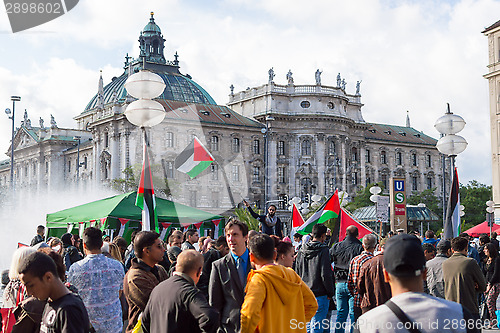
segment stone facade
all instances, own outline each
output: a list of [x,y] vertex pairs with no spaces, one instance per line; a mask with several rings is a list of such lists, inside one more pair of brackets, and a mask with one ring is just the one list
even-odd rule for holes
[[[173,61],[166,60],[163,54],[163,37],[152,16],[140,36],[141,52],[138,59],[131,59],[127,54],[123,73],[105,86],[100,76],[98,84],[98,91],[81,114],[75,117],[77,129],[60,129],[56,126],[33,128],[26,123],[27,115],[14,140],[15,156],[16,184],[32,187],[109,186],[116,180],[129,177],[122,172],[131,167],[138,177],[143,157],[143,133],[123,116],[127,106],[134,100],[125,90],[124,83],[130,75],[143,69],[159,74],[167,85],[163,93],[157,100],[165,107],[166,117],[162,123],[146,131],[155,179],[155,186],[176,201],[206,210],[219,213],[232,208],[244,198],[263,208],[266,201],[277,202],[283,210],[289,198],[299,196],[304,199],[313,194],[331,194],[336,188],[346,191],[352,196],[361,186],[380,181],[388,183],[390,176],[404,176],[413,190],[419,192],[430,187],[438,187],[437,196],[442,194],[441,184],[443,173],[440,162],[440,156],[435,147],[436,140],[410,127],[409,119],[406,126],[367,123],[363,118],[359,82],[354,94],[346,93],[345,81],[337,75],[337,86],[321,85],[321,73],[317,71],[315,85],[295,85],[291,71],[287,75],[288,84],[281,85],[274,83],[274,72],[270,71],[268,84],[235,93],[232,88],[228,106],[217,105],[207,92],[186,75],[180,72],[177,52]],[[214,155],[216,163],[194,179],[175,170],[175,159],[191,141],[195,134]],[[0,185],[9,184],[9,163],[5,161],[0,164]]]
[[491,143],[492,155],[492,180],[493,200],[495,203],[495,219],[498,223],[500,219],[500,20],[483,31],[488,39],[488,73],[483,76],[488,80],[489,86],[490,114]]

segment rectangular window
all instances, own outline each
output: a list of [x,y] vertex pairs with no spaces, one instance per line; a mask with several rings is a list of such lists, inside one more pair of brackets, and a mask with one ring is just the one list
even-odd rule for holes
[[211,139],[211,151],[218,151],[219,149],[219,140],[218,136],[212,136]]
[[68,161],[68,173],[72,172],[71,171],[71,161]]
[[382,151],[381,154],[381,164],[387,164],[386,152],[384,151]]
[[328,154],[331,155],[335,155],[335,143],[334,141],[330,141],[329,143],[328,150]]
[[168,179],[173,179],[174,177],[174,162],[170,161],[168,161],[165,163],[166,171],[166,175]]
[[278,155],[285,155],[285,142],[283,141],[278,141]]
[[382,175],[381,178],[383,185],[384,189],[388,189],[388,186],[387,175]]
[[212,207],[217,208],[215,207],[219,207],[219,192],[212,192]]
[[239,153],[240,151],[240,139],[238,138],[233,138],[233,153]]
[[286,170],[284,166],[280,167],[278,167],[278,182],[281,183],[285,183],[286,181],[286,177],[285,172]]
[[432,189],[432,179],[433,178],[429,177],[427,179],[427,189]]
[[258,155],[259,153],[260,155],[260,141],[256,139],[253,142],[253,153]]
[[193,207],[197,207],[197,192],[195,191],[190,191],[190,206]]
[[416,153],[412,153],[411,156],[411,160],[412,166],[417,166],[417,155]]
[[168,148],[172,148],[174,145],[174,136],[172,132],[167,132],[166,135],[166,141],[165,141],[167,149]]
[[216,180],[220,179],[218,177],[218,165],[214,163],[212,163],[211,166],[211,178],[212,180]]
[[237,182],[241,181],[240,180],[239,170],[239,166],[237,165],[233,165],[232,168],[232,181]]
[[397,152],[396,155],[396,165],[402,165],[402,154],[401,152]]
[[412,176],[412,191],[418,191],[418,178],[416,176]]
[[371,163],[371,161],[370,150],[368,149],[366,149],[365,153],[365,157],[366,163]]
[[258,166],[254,166],[253,169],[252,181],[255,182],[260,182],[260,167]]
[[432,161],[431,156],[432,155],[428,154],[426,156],[426,166],[430,168],[432,165]]
[[285,194],[281,194],[279,195],[278,196],[279,201],[278,204],[278,208],[283,210],[286,209],[288,203],[287,202],[287,195]]

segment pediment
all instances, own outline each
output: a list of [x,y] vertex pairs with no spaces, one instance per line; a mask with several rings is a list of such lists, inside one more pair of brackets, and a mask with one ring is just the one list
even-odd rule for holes
[[14,139],[14,150],[17,150],[26,148],[37,145],[37,140],[23,127],[21,127],[16,133]]

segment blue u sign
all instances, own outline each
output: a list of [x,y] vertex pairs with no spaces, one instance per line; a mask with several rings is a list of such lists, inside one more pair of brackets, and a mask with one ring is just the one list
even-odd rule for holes
[[394,187],[395,191],[404,191],[404,180],[394,180]]

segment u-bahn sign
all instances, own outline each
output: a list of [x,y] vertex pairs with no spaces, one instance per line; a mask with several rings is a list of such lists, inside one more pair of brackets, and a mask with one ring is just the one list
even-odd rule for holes
[[407,233],[407,216],[406,205],[405,178],[391,178],[390,183],[390,205],[391,215],[390,213],[391,230],[395,231],[399,229],[403,229]]

